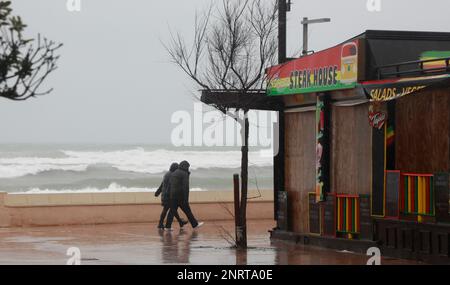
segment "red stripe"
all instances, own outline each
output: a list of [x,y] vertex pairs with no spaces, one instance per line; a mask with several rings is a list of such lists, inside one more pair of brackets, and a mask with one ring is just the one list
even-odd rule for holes
[[348,199],[347,201],[348,207],[348,211],[347,209],[348,215],[347,213],[348,221],[348,231],[351,232],[352,228],[352,213],[351,208],[352,210],[351,200],[353,199]]
[[416,176],[414,177],[418,176],[427,177],[431,177],[434,175],[432,174],[427,174],[411,173],[405,173],[402,175],[407,176]]
[[426,204],[426,212],[428,215],[431,211],[430,206],[430,179],[428,176],[426,179],[426,201],[424,201]]
[[[372,85],[385,84],[401,82],[400,81],[400,79],[382,79],[384,80],[365,81],[364,81],[360,84],[364,86],[370,85],[368,86]],[[401,81],[403,83],[405,83],[420,80],[427,80],[422,77],[415,77],[413,78],[409,78],[411,79]],[[446,75],[439,75],[441,76],[437,76],[434,78],[432,79],[438,79],[445,78],[448,76]]]
[[403,176],[400,176],[400,190],[399,197],[400,195],[399,204],[400,202],[399,208],[400,212],[403,212],[404,210],[404,197],[405,199],[404,190],[404,180]]

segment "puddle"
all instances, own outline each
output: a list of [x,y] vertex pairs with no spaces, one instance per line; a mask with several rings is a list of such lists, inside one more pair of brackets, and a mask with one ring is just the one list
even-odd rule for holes
[[17,236],[15,237],[9,237],[2,239],[6,242],[19,243],[41,243],[54,242],[71,240],[74,238],[66,237],[51,237],[53,238],[45,237],[39,237],[21,236]]

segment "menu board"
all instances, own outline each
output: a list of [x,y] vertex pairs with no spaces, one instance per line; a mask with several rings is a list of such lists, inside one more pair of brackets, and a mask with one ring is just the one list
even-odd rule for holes
[[450,189],[449,184],[449,173],[439,173],[434,175],[434,185],[436,201],[436,214],[437,222],[450,222],[449,205],[449,193]]
[[310,233],[315,234],[320,234],[320,208],[319,203],[316,202],[316,194],[314,193],[310,193],[309,196],[309,227]]
[[324,236],[335,236],[336,232],[335,215],[336,215],[335,204],[335,196],[333,195],[327,195],[326,199],[322,204],[322,212],[323,222],[322,224],[323,228],[322,232]]
[[372,240],[373,238],[373,230],[371,214],[370,205],[370,195],[365,195],[361,194],[359,198],[360,214],[360,238],[363,240]]
[[287,231],[288,229],[288,221],[287,217],[288,211],[287,212],[288,206],[288,196],[286,191],[278,191],[277,202],[278,204],[276,216],[277,218],[277,225],[278,229]]
[[400,172],[398,171],[388,171],[386,174],[386,211],[385,215],[388,217],[398,217],[399,215],[399,205],[398,205],[400,181]]

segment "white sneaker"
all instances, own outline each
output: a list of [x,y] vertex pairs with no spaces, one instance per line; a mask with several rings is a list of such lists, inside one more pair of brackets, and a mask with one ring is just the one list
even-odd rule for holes
[[204,222],[199,222],[197,226],[193,228],[196,229],[197,229],[204,225]]
[[165,228],[165,231],[173,231],[173,229],[171,228]]

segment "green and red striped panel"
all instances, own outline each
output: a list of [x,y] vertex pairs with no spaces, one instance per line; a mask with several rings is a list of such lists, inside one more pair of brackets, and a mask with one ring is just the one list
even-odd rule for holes
[[336,209],[337,213],[336,217],[337,219],[337,233],[351,233],[356,234],[360,232],[359,217],[359,201],[358,197],[349,195],[337,195],[337,205]]

